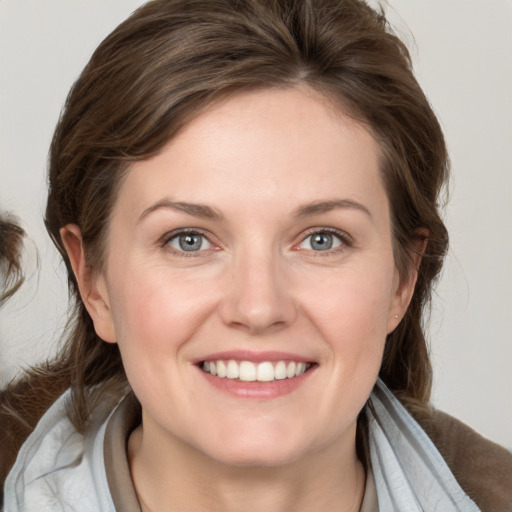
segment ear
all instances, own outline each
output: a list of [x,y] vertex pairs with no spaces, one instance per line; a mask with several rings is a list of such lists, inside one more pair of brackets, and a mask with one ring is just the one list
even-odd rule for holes
[[393,288],[393,294],[388,314],[387,334],[391,333],[398,325],[405,314],[413,296],[421,260],[426,249],[428,241],[428,231],[420,228],[417,232],[417,240],[409,255],[412,261],[413,267],[405,278],[401,279],[397,269],[395,269]]
[[81,234],[79,227],[73,224],[69,224],[60,229],[60,234],[73,270],[82,300],[87,310],[93,321],[95,330],[99,337],[105,341],[113,343],[116,342],[116,337],[107,286],[103,273],[94,271],[91,267],[87,265]]

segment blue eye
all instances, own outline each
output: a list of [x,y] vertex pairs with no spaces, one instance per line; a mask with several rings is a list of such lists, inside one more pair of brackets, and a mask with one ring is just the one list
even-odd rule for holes
[[326,251],[334,249],[342,245],[343,241],[342,241],[341,237],[329,232],[322,231],[311,234],[305,238],[299,247],[302,249],[317,251]]
[[181,233],[173,237],[168,241],[168,245],[174,249],[179,251],[190,252],[196,252],[207,249],[211,248],[211,243],[207,240],[205,236],[199,233],[191,232],[186,233]]

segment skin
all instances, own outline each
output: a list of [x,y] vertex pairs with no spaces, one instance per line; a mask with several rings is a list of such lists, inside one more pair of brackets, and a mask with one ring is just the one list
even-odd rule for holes
[[[91,272],[86,265],[77,226],[63,227],[62,233],[87,307],[101,339],[119,345],[128,378],[143,408],[143,423],[130,437],[129,452],[133,480],[145,510],[210,510],[254,510],[358,510],[364,489],[364,473],[355,452],[356,418],[368,398],[377,377],[387,334],[396,327],[411,298],[415,277],[400,283],[393,259],[389,206],[379,169],[379,147],[367,130],[313,91],[300,88],[252,92],[231,97],[197,117],[154,158],[134,164],[121,187],[109,227],[105,268]],[[292,392],[269,399],[234,396],[211,385],[195,362],[209,354],[225,350],[284,351],[305,357],[315,365],[302,384]],[[188,228],[204,235],[203,249],[189,254],[181,251],[176,233]],[[313,250],[310,234],[334,230],[332,249]],[[212,217],[170,206],[169,201],[205,205],[218,214]]]

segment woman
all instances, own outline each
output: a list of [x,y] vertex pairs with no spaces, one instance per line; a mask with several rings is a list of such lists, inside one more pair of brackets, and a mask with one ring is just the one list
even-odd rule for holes
[[[429,409],[431,370],[421,325],[422,313],[446,251],[447,235],[436,204],[448,172],[446,149],[440,126],[412,73],[406,48],[386,27],[385,18],[360,1],[156,1],[144,5],[101,44],[70,93],[51,146],[47,228],[65,260],[76,301],[76,322],[59,360],[32,378],[38,387],[71,388],[52,405],[21,449],[5,485],[5,510],[336,510],[501,510],[510,505],[511,456],[460,424]],[[47,398],[29,410],[32,424],[52,399]],[[459,452],[472,449],[471,465]],[[395,397],[421,422],[422,429]],[[17,398],[12,390],[5,400]]]

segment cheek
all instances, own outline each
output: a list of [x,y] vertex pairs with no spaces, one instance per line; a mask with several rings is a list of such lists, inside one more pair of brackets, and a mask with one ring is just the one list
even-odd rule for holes
[[316,326],[321,330],[329,334],[329,339],[337,339],[342,343],[350,343],[350,340],[371,343],[385,338],[388,317],[392,294],[392,280],[387,272],[377,272],[371,273],[358,270],[342,272],[328,280],[321,286],[316,286],[316,291],[308,300],[310,316],[314,317]]
[[366,399],[365,394],[370,392],[380,369],[387,333],[387,328],[392,287],[392,280],[388,278],[388,272],[373,272],[354,271],[345,272],[336,279],[331,279],[314,294],[311,294],[308,304],[305,308],[312,324],[321,335],[332,356],[333,371],[345,389],[350,389],[354,396],[360,396],[364,403]]
[[[111,284],[111,298],[113,318],[116,330],[118,343],[124,360],[129,357],[138,359],[140,363],[151,360],[162,361],[169,358],[176,358],[180,349],[198,330],[214,308],[216,297],[211,288],[199,287],[197,281],[192,282],[170,272],[163,272],[161,268],[147,269],[139,268],[130,274],[134,276],[129,282],[120,275],[114,275]],[[131,364],[126,360],[124,365]],[[123,275],[131,275],[124,271]]]
[[157,280],[150,272],[140,271],[128,282],[116,278],[112,284],[112,313],[117,335],[117,341],[128,380],[140,400],[151,404],[154,399],[160,402],[165,399],[164,389],[176,387],[176,383],[179,378],[181,348],[191,336],[198,321],[197,316],[191,309],[187,294],[181,293],[179,281],[171,284],[161,277]]

